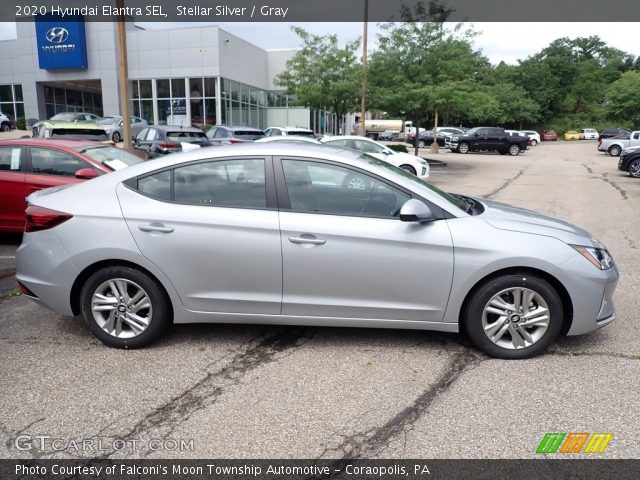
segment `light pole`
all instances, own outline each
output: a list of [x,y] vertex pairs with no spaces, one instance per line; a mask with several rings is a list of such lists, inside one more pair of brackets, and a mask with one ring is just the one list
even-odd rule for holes
[[130,114],[129,93],[128,66],[126,35],[126,28],[124,12],[124,0],[116,0],[116,4],[119,14],[116,18],[117,24],[117,39],[119,98],[120,109],[122,117],[123,147],[126,150],[130,150],[132,146]]
[[366,136],[365,120],[366,106],[367,78],[367,57],[368,23],[368,0],[364,0],[364,15],[363,38],[363,52],[362,56],[363,68],[362,89],[361,96],[361,115],[360,119],[361,133],[362,136]]

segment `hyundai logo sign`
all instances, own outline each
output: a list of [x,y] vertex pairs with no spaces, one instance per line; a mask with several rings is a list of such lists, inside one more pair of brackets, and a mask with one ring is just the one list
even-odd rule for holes
[[69,36],[69,32],[66,28],[60,27],[55,27],[49,29],[46,33],[45,37],[48,42],[55,44],[62,44],[67,40]]

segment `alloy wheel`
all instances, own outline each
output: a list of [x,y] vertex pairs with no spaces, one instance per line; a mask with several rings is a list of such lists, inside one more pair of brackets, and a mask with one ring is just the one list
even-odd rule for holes
[[104,282],[97,287],[92,295],[91,306],[92,315],[97,325],[105,332],[111,336],[124,339],[136,337],[144,332],[149,326],[152,320],[153,312],[151,301],[146,291],[139,285],[130,280],[122,278],[115,278]]
[[484,307],[482,317],[482,327],[486,336],[495,344],[502,348],[511,350],[529,347],[536,343],[543,337],[549,326],[550,322],[549,306],[543,297],[535,291],[525,287],[515,287],[500,291],[491,298]]

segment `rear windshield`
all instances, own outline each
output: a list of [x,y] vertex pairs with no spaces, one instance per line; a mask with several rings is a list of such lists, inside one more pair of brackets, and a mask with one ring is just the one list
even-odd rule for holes
[[237,131],[234,131],[234,136],[241,139],[248,140],[254,140],[258,138],[264,137],[264,133],[261,131],[239,130],[235,130]]
[[90,147],[82,150],[81,151],[94,160],[106,166],[112,170],[119,170],[135,164],[142,163],[141,159],[119,148],[113,147]]
[[195,143],[208,143],[208,138],[204,132],[175,131],[177,132],[167,132],[166,136],[167,140],[176,142]]
[[315,136],[313,132],[309,131],[288,131],[287,134],[293,136],[302,136],[315,138]]
[[50,138],[61,138],[69,140],[84,140],[105,141],[110,140],[104,130],[73,128],[68,129],[60,128],[56,128],[51,131]]

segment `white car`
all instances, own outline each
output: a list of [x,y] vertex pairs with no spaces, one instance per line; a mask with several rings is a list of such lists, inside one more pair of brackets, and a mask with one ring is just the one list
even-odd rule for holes
[[530,130],[523,130],[522,133],[530,138],[530,145],[533,146],[537,145],[541,140],[540,134],[538,132]]
[[597,130],[592,128],[588,128],[586,129],[581,129],[580,131],[580,135],[581,139],[592,140],[596,140],[599,138],[599,134]]
[[2,132],[6,132],[10,130],[11,128],[12,123],[10,118],[6,115],[4,113],[0,112],[0,129]]
[[366,153],[378,159],[385,161],[414,175],[421,179],[428,179],[429,175],[429,165],[427,161],[419,157],[406,153],[395,151],[380,143],[366,137],[358,136],[328,136],[321,139],[322,143],[332,146],[348,148]]
[[266,137],[277,136],[285,136],[289,135],[291,136],[306,137],[315,138],[313,131],[307,128],[300,127],[282,126],[276,127],[270,127],[264,130],[264,134]]

